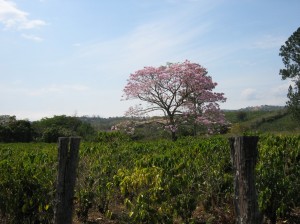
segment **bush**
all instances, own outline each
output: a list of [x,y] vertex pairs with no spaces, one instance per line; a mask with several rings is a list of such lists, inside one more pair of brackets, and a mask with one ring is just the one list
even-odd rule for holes
[[0,212],[6,223],[51,223],[53,216],[54,191],[55,169],[53,169],[53,160],[49,154],[44,152],[40,152],[32,149],[28,150],[25,148],[23,149],[18,147],[13,149],[0,147],[0,154],[1,158],[0,167]]
[[299,193],[300,185],[300,136],[284,136],[266,135],[260,137],[259,144],[259,160],[257,166],[257,184],[259,195],[259,205],[262,212],[265,215],[271,220],[271,223],[276,223],[277,217],[288,217],[292,209],[300,206],[300,197]]

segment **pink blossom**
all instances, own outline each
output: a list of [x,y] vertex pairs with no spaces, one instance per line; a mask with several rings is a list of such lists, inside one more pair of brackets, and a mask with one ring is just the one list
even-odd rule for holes
[[166,127],[165,125],[165,130],[170,130],[170,131],[175,133],[175,131],[176,133],[178,129],[176,125],[167,125]]
[[[197,123],[208,127],[222,125],[226,123],[224,116],[219,107],[219,102],[225,102],[224,93],[217,93],[212,91],[217,85],[208,74],[207,70],[200,65],[187,60],[181,63],[169,63],[165,66],[155,67],[146,67],[131,74],[124,89],[124,97],[126,100],[133,99],[138,99],[147,103],[146,108],[136,107],[129,108],[127,115],[140,115],[157,110],[162,110],[168,120],[168,129],[172,132],[176,132],[178,126],[182,120],[175,121],[175,117],[184,117],[184,120],[192,119]],[[208,132],[211,132],[212,128],[207,128]]]

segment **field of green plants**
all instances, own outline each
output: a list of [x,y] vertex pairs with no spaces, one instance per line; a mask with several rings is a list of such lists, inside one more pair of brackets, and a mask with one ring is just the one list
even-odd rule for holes
[[[228,139],[224,137],[196,138],[188,137],[179,139],[175,142],[165,140],[137,142],[131,141],[121,134],[103,133],[99,137],[97,142],[82,142],[80,148],[80,156],[74,201],[75,205],[74,222],[79,223],[132,223],[234,223],[233,200],[233,177],[230,156],[230,151]],[[51,223],[53,218],[53,210],[55,190],[55,181],[57,173],[57,145],[48,143],[1,143],[0,148],[0,223]],[[299,223],[300,193],[300,135],[261,135],[259,141],[259,160],[256,168],[257,176],[256,182],[258,193],[259,207],[265,217],[265,221],[292,223]]]

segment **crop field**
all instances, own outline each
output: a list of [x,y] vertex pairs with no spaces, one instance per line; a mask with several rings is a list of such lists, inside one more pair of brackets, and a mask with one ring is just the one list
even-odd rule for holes
[[[74,223],[234,223],[233,194],[233,178],[228,139],[224,137],[196,138],[189,137],[181,138],[174,142],[166,140],[135,142],[108,133],[96,142],[82,142],[80,146],[80,157],[75,192]],[[1,143],[0,148],[0,223],[51,223],[53,219],[53,210],[57,170],[57,144],[43,143]],[[256,183],[260,211],[265,217],[265,224],[275,219],[278,223],[299,223],[300,193],[300,135],[261,135],[258,144],[259,156],[256,168]]]

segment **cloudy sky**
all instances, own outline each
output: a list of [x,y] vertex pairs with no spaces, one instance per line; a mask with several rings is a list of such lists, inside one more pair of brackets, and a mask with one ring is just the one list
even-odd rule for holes
[[224,109],[237,109],[249,106],[264,105],[285,105],[289,81],[282,81],[278,70],[284,66],[279,55],[279,48],[300,25],[300,0],[294,0],[0,0],[0,114],[16,115],[18,119],[35,120],[56,115],[98,115],[102,117],[123,116],[127,108],[135,103],[130,101],[121,101],[122,91],[130,74],[146,66],[156,66],[163,65],[167,62],[181,62],[187,59],[200,64],[207,69],[209,74],[218,85],[216,91],[225,93],[228,101],[220,106]]

